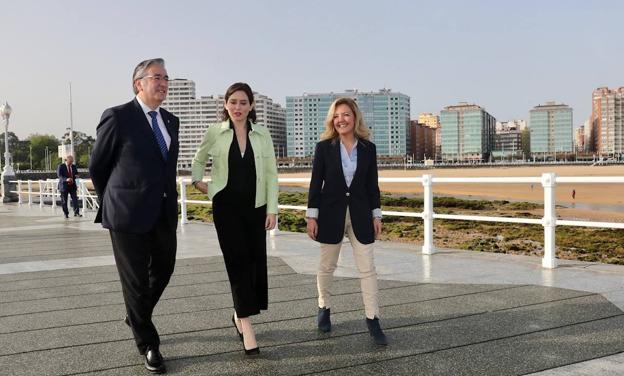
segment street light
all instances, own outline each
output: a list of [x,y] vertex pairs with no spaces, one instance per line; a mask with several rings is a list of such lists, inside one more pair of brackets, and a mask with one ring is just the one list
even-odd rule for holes
[[11,157],[9,152],[8,139],[8,129],[9,119],[12,112],[12,109],[6,101],[5,104],[0,107],[0,115],[5,121],[5,130],[4,134],[5,144],[5,154],[4,152],[5,160],[5,164],[4,169],[2,175],[14,175],[11,163]]
[[5,121],[5,130],[4,134],[5,142],[5,165],[1,175],[2,185],[3,203],[9,203],[7,202],[17,201],[17,195],[11,191],[11,186],[16,184],[10,182],[15,180],[15,174],[12,167],[11,156],[9,152],[8,139],[8,128],[9,120],[12,110],[6,101],[5,104],[0,106],[0,115]]

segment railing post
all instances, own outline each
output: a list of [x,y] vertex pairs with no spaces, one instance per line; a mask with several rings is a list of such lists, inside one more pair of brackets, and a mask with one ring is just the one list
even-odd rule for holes
[[28,204],[29,206],[32,205],[32,180],[28,180]]
[[186,187],[185,183],[183,179],[180,179],[179,183],[180,185],[180,196],[181,214],[180,223],[183,225],[188,223],[187,214],[186,192]]
[[81,197],[82,205],[83,215],[86,213],[87,209],[87,192],[85,184],[83,180],[81,179],[79,179],[79,184]]
[[556,174],[552,173],[544,173],[542,176],[542,184],[544,192],[544,215],[543,219],[544,235],[544,254],[542,262],[542,266],[545,268],[552,269],[557,267],[557,261],[555,251],[555,235],[556,223],[555,200]]
[[44,202],[43,191],[44,193],[44,182],[43,180],[39,180],[39,202],[40,208],[43,208]]
[[20,205],[22,204],[21,187],[21,180],[18,179],[17,182],[17,188],[18,204]]
[[58,182],[56,180],[51,182],[52,186],[51,190],[52,194],[51,193],[52,199],[52,208],[56,208],[56,194],[57,184],[54,183]]
[[422,250],[422,254],[435,254],[435,249],[433,243],[433,203],[432,180],[432,175],[428,174],[424,174],[422,177],[422,183],[424,191],[423,198],[423,210],[422,214],[424,225],[424,236]]

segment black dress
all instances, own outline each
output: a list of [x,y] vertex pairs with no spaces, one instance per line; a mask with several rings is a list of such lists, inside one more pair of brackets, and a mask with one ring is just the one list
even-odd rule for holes
[[229,150],[228,163],[228,181],[226,187],[213,197],[213,218],[230,282],[234,306],[237,316],[242,318],[258,314],[268,306],[268,293],[265,219],[266,221],[266,205],[255,209],[256,179],[254,155],[249,138],[250,128],[248,124],[247,131],[246,152],[242,157],[235,134]]

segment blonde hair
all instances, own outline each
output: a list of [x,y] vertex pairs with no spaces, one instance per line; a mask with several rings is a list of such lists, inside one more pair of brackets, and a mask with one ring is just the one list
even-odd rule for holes
[[333,120],[334,122],[334,115],[338,106],[343,104],[348,106],[354,114],[354,125],[355,123],[354,132],[356,137],[365,140],[370,140],[370,131],[364,122],[362,113],[354,100],[348,97],[343,97],[335,100],[330,106],[325,123],[326,130],[320,136],[321,140],[334,139],[338,138],[338,134],[334,127]]

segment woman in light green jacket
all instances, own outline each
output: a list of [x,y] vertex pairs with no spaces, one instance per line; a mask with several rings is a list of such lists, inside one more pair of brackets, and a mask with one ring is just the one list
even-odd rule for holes
[[[210,125],[193,160],[192,169],[193,186],[209,196],[213,203],[213,217],[230,282],[234,305],[233,322],[247,355],[259,354],[259,350],[249,317],[267,309],[268,297],[266,242],[266,231],[274,228],[276,224],[278,190],[276,160],[271,136],[267,128],[255,123],[254,97],[251,88],[246,83],[235,83],[229,87],[225,95],[224,122]],[[207,184],[202,181],[208,157],[212,157],[211,181]]]

